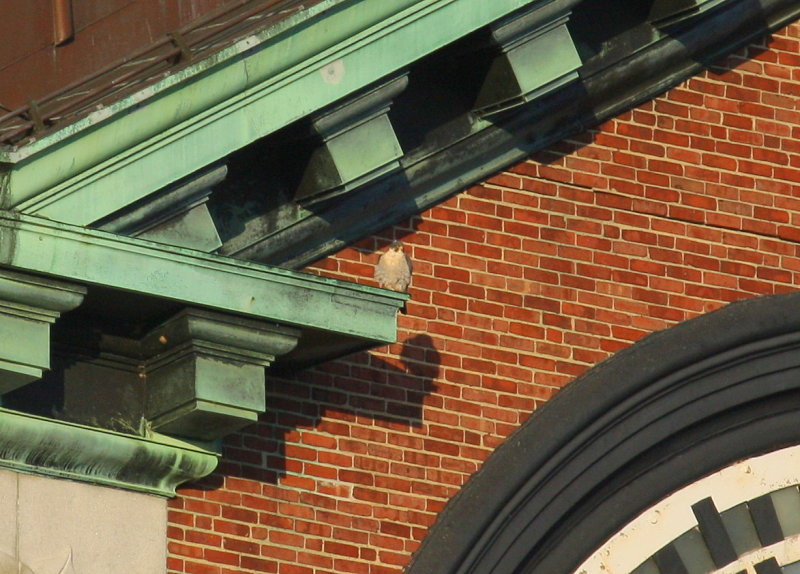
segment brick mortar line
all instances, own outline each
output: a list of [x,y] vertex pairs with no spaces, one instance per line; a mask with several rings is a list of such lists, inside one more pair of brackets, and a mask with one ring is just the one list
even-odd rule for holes
[[[665,156],[652,156],[641,152],[611,148],[603,148],[651,161],[658,161],[691,168],[700,168],[724,175],[733,175],[751,178],[756,181],[783,182],[795,185],[800,185],[799,181],[778,177],[774,172],[775,168],[800,171],[800,166],[784,165],[748,157],[744,157],[718,152],[701,151],[696,153],[726,158],[736,162],[743,161],[770,168],[773,173],[766,175],[743,172],[738,169],[730,169],[718,167],[709,167],[701,163],[694,163]],[[616,176],[571,168],[561,165],[554,166],[544,165],[543,167],[606,179],[617,179],[646,187],[668,189],[679,193],[688,192],[698,196],[703,194],[677,188],[641,183],[638,178],[626,179]],[[534,176],[513,172],[503,172],[522,179],[546,181],[569,186],[578,189],[612,193],[613,189],[600,189],[570,182],[565,182],[540,176]],[[617,163],[600,160],[580,158],[586,161],[596,162],[602,165],[612,165],[640,173],[652,173],[645,167],[639,167],[623,163]],[[634,140],[657,145],[664,145],[667,149],[686,150],[686,148],[645,140]],[[665,177],[672,178],[677,177],[694,179],[688,176],[664,172],[655,172]],[[800,154],[775,149],[775,153],[784,153],[793,157],[800,157]],[[697,179],[696,181],[704,185],[708,183],[719,184],[719,182]],[[747,147],[752,144],[725,141],[723,142]],[[490,179],[483,185],[505,187],[501,184],[492,183]],[[517,190],[506,188],[515,191],[530,191],[526,189]],[[783,197],[795,197],[788,194]],[[729,187],[737,188],[731,184]]]
[[[318,510],[343,517],[371,520],[377,523],[406,524],[401,521],[350,513],[334,509],[324,509],[304,503],[291,503],[295,507],[314,510]],[[387,504],[378,504],[350,497],[342,500],[390,510],[398,510],[404,512],[408,512],[427,517],[435,517],[438,512]],[[167,524],[184,532],[201,532],[213,536],[238,540],[242,539],[255,541],[253,536],[236,535],[212,529],[208,530],[202,527],[181,525],[173,523]],[[352,527],[348,527],[334,524],[315,517],[311,519],[289,516],[288,519],[316,525],[338,528],[354,532],[365,532]],[[276,531],[297,534],[296,530],[260,522],[250,523],[239,521],[228,520],[228,522],[245,525],[254,528],[262,528],[271,531]],[[426,501],[444,501],[449,500],[447,495],[435,497],[433,495],[408,493],[408,495]],[[197,545],[209,547],[206,543],[168,538],[168,540],[187,545]],[[424,484],[460,489],[461,485],[444,484],[440,482],[429,481]],[[399,491],[386,490],[387,494],[398,494]],[[319,539],[325,539],[324,535],[311,535]],[[413,523],[410,527],[420,527],[420,523]],[[200,516],[208,517],[208,515],[194,513]],[[222,548],[222,546],[215,546],[212,548]],[[383,534],[388,537],[393,535]],[[264,510],[258,513],[266,513]]]
[[[338,448],[334,449],[303,445],[304,448],[323,453],[347,453],[372,460],[384,460],[390,463],[398,463],[427,468],[424,464],[409,462],[403,459],[387,458],[379,455],[366,453],[352,453]],[[397,445],[388,441],[380,442],[366,438],[356,440],[361,444],[370,444],[378,446],[383,446],[402,452],[423,452],[447,459],[459,460],[457,456],[438,453],[431,453],[423,447],[419,448]],[[356,466],[344,467],[336,464],[286,456],[286,459],[328,468],[333,468],[348,471],[352,470],[366,472]],[[450,443],[459,445],[478,446],[455,439],[448,439],[420,433],[410,436],[424,440],[428,439],[434,441]],[[478,432],[458,426],[454,426],[430,421],[425,424],[461,430],[468,432]],[[513,393],[507,393],[472,385],[460,385],[468,388],[472,388],[509,396],[518,396]],[[232,490],[234,492],[260,498],[278,499],[244,491]],[[208,499],[204,497],[183,494],[195,499],[222,505],[223,503]],[[371,472],[377,475],[392,477],[392,474],[376,470]],[[303,471],[298,472],[287,470],[284,473],[296,476],[304,475]],[[445,408],[429,407],[430,409],[440,412],[453,413]],[[320,477],[313,477],[321,481],[340,481],[340,479],[331,479]],[[488,405],[501,410],[516,411],[517,409]],[[243,504],[229,505],[233,508],[248,508]],[[334,499],[342,498],[338,495],[322,495]],[[183,512],[196,513],[192,511],[183,509],[174,509]],[[261,452],[256,449],[244,449],[256,452]],[[522,384],[532,384],[527,381]],[[405,432],[402,436],[409,436]],[[477,415],[472,418],[481,418]],[[460,416],[465,414],[460,412]]]
[[[783,281],[752,276],[740,275],[694,266],[684,262],[670,262],[648,257],[632,257],[626,254],[612,251],[604,251],[578,247],[597,254],[606,254],[623,258],[632,263],[639,262],[648,262],[667,267],[694,269],[704,274],[715,273],[738,279],[756,280],[775,285],[787,285]],[[656,274],[632,270],[628,267],[612,267],[613,270],[625,271],[648,278],[661,278],[687,285],[704,285],[704,280],[694,281],[672,277],[668,274]],[[611,297],[595,289],[539,281],[522,277],[509,278],[514,281],[519,281],[565,289],[579,293],[596,293]],[[527,297],[553,298],[538,293],[521,291],[498,287],[479,285],[483,290]],[[484,319],[517,321],[485,312],[474,311],[467,309],[452,310],[457,315],[461,314]],[[629,284],[633,287],[642,287],[657,293],[664,293],[670,295],[682,295],[690,298],[694,297],[682,292],[658,288],[651,285],[641,286]],[[517,305],[491,300],[487,298],[479,301],[486,304],[515,309],[531,309],[525,305]],[[560,276],[573,277],[584,277],[576,271],[563,271],[530,267]],[[767,255],[777,257],[779,261],[792,260],[800,261],[800,255],[788,255],[775,252],[771,252]],[[610,279],[596,279],[591,279],[599,286],[619,283]],[[770,268],[798,275],[800,270],[787,269],[782,266],[766,266]],[[708,242],[693,238],[692,241],[706,245],[728,247],[718,242]],[[637,242],[626,242],[630,244],[661,249],[670,249],[665,247]],[[461,325],[454,321],[439,320],[431,318],[427,322],[434,323]],[[762,264],[746,260],[738,260],[733,261],[757,268]],[[457,294],[445,293],[449,296],[471,302],[474,298]],[[710,253],[687,252],[688,254],[708,258],[717,258]],[[735,247],[731,249],[741,250],[757,254],[764,252],[750,248]],[[439,308],[434,303],[424,302],[415,303],[426,308]],[[496,332],[496,330],[469,326],[479,331]],[[578,262],[590,265],[599,265],[593,260]],[[673,238],[688,239],[684,236],[663,234]],[[541,240],[551,245],[560,246],[564,244]],[[558,255],[545,255],[550,259]],[[628,230],[641,230],[641,228],[629,228]],[[434,279],[439,277],[424,275]],[[608,308],[601,305],[596,308]],[[788,245],[794,243],[787,240]],[[474,270],[464,269],[473,273]]]
[[[254,542],[260,545],[270,545],[268,538],[260,538],[252,535],[239,535],[224,533],[214,530],[210,531],[186,526],[180,527],[173,524],[169,524],[184,531],[201,532],[208,532],[226,539]],[[305,532],[298,534],[297,530],[277,526],[239,522],[239,523],[253,527],[266,529],[270,532],[274,531],[296,535],[315,540],[334,540],[323,535],[309,533]],[[362,533],[375,534],[400,541],[407,541],[408,539],[392,534],[361,530],[340,526],[335,526],[329,523],[311,520],[302,520],[311,524],[329,526],[333,528],[341,528],[356,533]],[[168,540],[194,547],[198,546],[205,547],[203,543],[169,538]],[[310,552],[324,554],[324,551],[316,551],[311,548]],[[381,523],[383,519],[368,518]],[[394,509],[394,507],[383,505],[376,505]],[[394,524],[402,524],[401,522],[389,521]],[[431,516],[437,514],[430,511]],[[247,554],[254,557],[254,554]],[[300,548],[295,546],[291,548]],[[229,552],[235,551],[225,550]]]
[[[676,222],[740,234],[754,237],[762,239],[768,239],[795,245],[800,245],[800,241],[783,238],[779,236],[765,234],[712,224],[705,222],[700,222],[692,220],[649,213],[643,214],[633,209],[627,209],[616,207],[601,206],[596,202],[591,203],[583,202],[579,202],[573,199],[560,201],[570,202],[581,205],[598,207],[602,209],[606,209],[613,212],[628,213],[633,213],[651,219],[656,219],[668,222]],[[633,194],[628,194],[614,190],[604,190],[592,189],[597,193],[603,193],[619,197],[649,201],[657,203],[664,203],[655,200]],[[526,178],[533,181],[539,181],[554,182],[563,185],[575,186],[554,180],[519,175],[520,178]],[[529,190],[521,190],[493,184],[497,188],[513,192],[528,191],[532,194],[537,192]],[[688,237],[671,233],[660,231],[651,231],[654,233],[685,239]],[[687,207],[689,209],[694,209],[706,213],[728,213],[718,211],[692,207]],[[613,221],[607,221],[597,222],[603,225],[613,224],[621,228],[627,224],[613,223]],[[645,228],[628,226],[631,230],[653,229],[651,228]],[[567,214],[551,211],[547,213],[555,213],[565,217],[571,217]],[[559,197],[538,193],[540,197],[553,197],[557,199]],[[800,210],[797,211],[785,210],[789,213],[796,213],[800,216]],[[604,237],[601,235],[593,235],[583,234],[590,237]],[[664,205],[677,205],[680,207],[686,207],[679,204],[668,203]],[[576,215],[570,216],[576,219],[586,220]],[[565,231],[578,234],[576,232],[565,229]],[[782,225],[791,226],[790,222]],[[698,238],[690,238],[693,240],[701,240]],[[750,216],[745,219],[755,219]],[[539,209],[532,207],[528,209]],[[717,246],[721,243],[715,243]],[[800,186],[800,182],[796,183]]]

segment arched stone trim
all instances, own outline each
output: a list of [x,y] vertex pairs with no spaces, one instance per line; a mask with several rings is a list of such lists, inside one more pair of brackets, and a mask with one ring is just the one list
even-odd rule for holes
[[408,574],[467,574],[573,573],[596,550],[631,520],[671,493],[741,460],[800,443],[800,293],[747,300],[650,336],[590,370],[538,411],[488,459],[483,468],[446,507],[409,567]]

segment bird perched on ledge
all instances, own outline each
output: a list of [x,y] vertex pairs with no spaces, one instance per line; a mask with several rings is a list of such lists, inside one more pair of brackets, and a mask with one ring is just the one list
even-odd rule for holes
[[400,292],[406,292],[411,282],[413,267],[412,261],[404,251],[404,247],[401,242],[395,241],[390,246],[388,250],[381,255],[375,269],[374,277],[382,288]]

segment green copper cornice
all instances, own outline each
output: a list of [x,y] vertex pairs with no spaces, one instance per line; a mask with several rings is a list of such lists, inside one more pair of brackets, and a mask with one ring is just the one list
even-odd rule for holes
[[211,473],[217,465],[217,455],[198,448],[188,443],[167,437],[143,438],[19,413],[0,408],[0,467],[26,473],[65,478],[165,496],[174,496],[176,487],[184,482],[198,479]]
[[[65,279],[89,287],[87,301],[92,298],[93,286],[120,292],[117,305],[126,305],[125,292],[175,302],[182,306],[202,307],[268,321],[302,330],[299,354],[325,353],[325,348],[338,347],[337,353],[350,352],[377,344],[394,342],[396,335],[396,314],[408,295],[375,288],[164,245],[10,212],[0,212],[0,266]],[[313,333],[325,343],[317,351],[303,346],[304,341],[314,341]]]
[[345,2],[331,0],[265,31],[242,40],[232,46],[67,127],[19,149],[0,152],[0,201],[0,205],[84,226],[272,132],[365,87],[457,39],[528,4],[530,0],[368,0]]

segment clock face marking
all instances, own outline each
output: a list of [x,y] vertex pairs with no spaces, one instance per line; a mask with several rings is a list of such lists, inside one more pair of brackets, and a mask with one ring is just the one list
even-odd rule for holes
[[692,510],[698,522],[698,528],[706,544],[716,567],[720,568],[736,560],[738,556],[730,536],[720,515],[713,502],[712,498],[708,497],[692,505]]
[[774,557],[773,557],[760,563],[755,565],[755,569],[758,574],[783,574],[782,570]]
[[611,537],[576,570],[577,574],[800,574],[800,446],[793,446],[738,462],[700,479],[668,496],[640,514]]

